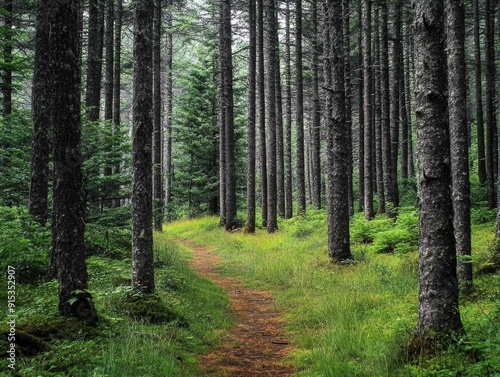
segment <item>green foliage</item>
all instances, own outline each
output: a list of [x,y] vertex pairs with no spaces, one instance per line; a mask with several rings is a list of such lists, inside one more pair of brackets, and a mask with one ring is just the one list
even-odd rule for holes
[[[91,376],[119,376],[130,377],[159,375],[166,376],[193,377],[197,372],[194,355],[206,351],[209,345],[216,343],[222,335],[221,331],[232,324],[228,299],[220,288],[194,274],[187,265],[188,254],[163,235],[154,233],[157,293],[153,295],[131,295],[131,278],[130,259],[125,257],[131,249],[121,250],[122,259],[111,259],[104,253],[90,257],[87,262],[90,280],[89,284],[100,319],[96,327],[83,326],[78,320],[61,318],[57,312],[57,283],[53,281],[36,286],[23,284],[19,278],[16,289],[21,299],[16,307],[18,316],[19,344],[23,346],[23,353],[18,354],[16,367],[20,375],[28,377]],[[109,244],[117,248],[129,233],[115,229],[114,234],[110,234]],[[94,244],[101,244],[104,231],[98,232],[96,227],[89,235]],[[7,319],[3,318],[0,333],[7,331]]]
[[50,238],[50,231],[46,228],[41,227],[35,222],[31,218],[24,207],[0,207],[0,242],[0,267],[4,272],[9,265],[15,268],[17,278],[20,282],[29,283],[35,283],[40,281],[47,275],[49,262]]
[[0,117],[0,205],[9,206],[18,205],[26,205],[28,196],[30,179],[31,139],[31,116],[29,112],[20,110],[16,110],[8,117]]
[[214,46],[202,46],[196,53],[194,61],[190,62],[188,69],[182,72],[178,80],[183,89],[174,112],[174,120],[175,146],[173,163],[175,167],[175,173],[173,177],[173,201],[172,205],[173,217],[184,216],[192,216],[206,212],[215,213],[218,208],[218,146],[219,141],[218,108],[219,104],[216,77],[218,69]]
[[380,253],[406,252],[411,250],[412,242],[413,244],[411,235],[409,231],[405,229],[393,229],[377,233],[373,244],[375,252]]
[[351,224],[350,233],[352,242],[357,242],[366,244],[370,243],[374,241],[376,235],[380,232],[385,231],[391,229],[394,225],[394,221],[386,216],[384,215],[378,215],[374,220],[370,221],[366,221],[362,213],[358,213],[354,215]]
[[99,222],[108,226],[123,226],[130,220],[130,213],[128,208],[111,208],[113,200],[126,198],[130,197],[130,185],[131,179],[126,170],[120,173],[116,172],[116,167],[121,166],[129,167],[130,163],[131,142],[125,127],[121,127],[118,132],[109,121],[103,120],[92,122],[87,120],[85,110],[82,114],[83,123],[82,130],[82,154],[83,158],[84,200],[87,209],[86,214],[87,222]]

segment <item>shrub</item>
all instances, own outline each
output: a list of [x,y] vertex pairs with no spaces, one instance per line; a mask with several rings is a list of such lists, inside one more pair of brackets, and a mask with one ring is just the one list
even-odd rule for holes
[[11,208],[9,207],[0,207],[0,222],[2,225],[0,228],[0,267],[5,271],[9,265],[15,268],[17,278],[20,282],[29,283],[37,283],[47,274],[49,263],[50,239],[50,232],[48,228],[42,227],[32,220],[31,216],[27,212],[26,208],[22,207]]
[[351,241],[366,244],[373,242],[376,234],[391,229],[394,225],[394,221],[390,219],[384,215],[379,215],[374,219],[370,221],[365,220],[362,213],[355,215],[350,229],[351,237]]
[[374,248],[375,252],[380,253],[406,252],[410,250],[414,243],[412,239],[411,233],[406,229],[395,228],[390,230],[385,231],[378,233],[375,237],[374,244]]

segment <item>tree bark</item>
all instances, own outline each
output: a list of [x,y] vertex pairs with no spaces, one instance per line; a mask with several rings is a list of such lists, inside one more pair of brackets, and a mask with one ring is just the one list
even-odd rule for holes
[[172,165],[172,125],[173,103],[173,44],[172,21],[172,0],[170,0],[167,12],[166,54],[166,79],[165,110],[165,132],[166,134],[165,143],[165,219],[168,221],[172,220],[171,210],[172,194],[173,166]]
[[292,105],[291,82],[291,51],[290,44],[291,46],[290,29],[290,0],[286,0],[285,31],[286,48],[285,65],[286,74],[285,78],[286,96],[286,108],[285,112],[286,116],[285,139],[285,166],[286,174],[285,181],[286,179],[285,194],[285,218],[289,219],[293,217],[293,188],[292,155]]
[[51,122],[50,114],[51,110],[51,104],[50,100],[51,96],[49,89],[51,83],[50,68],[51,70],[50,25],[50,18],[48,2],[39,1],[37,6],[34,67],[32,93],[33,132],[32,137],[31,171],[30,180],[29,203],[29,212],[36,220],[40,224],[44,226],[48,218],[48,198],[49,162],[50,151],[49,142],[49,134]]
[[390,178],[387,184],[386,200],[389,205],[387,212],[390,217],[395,217],[399,206],[398,175],[398,157],[399,143],[400,121],[400,92],[401,62],[400,58],[401,52],[401,20],[402,0],[397,0],[391,5],[393,19],[392,20],[392,26],[391,37],[393,40],[391,52],[392,66],[393,67],[390,94],[391,111],[390,118],[390,123],[391,153]]
[[[467,115],[466,111],[467,103],[467,93],[465,80],[466,74],[465,51],[465,12],[463,3],[459,0],[447,0],[448,30],[447,42],[448,56],[448,79],[451,161],[455,237],[456,241],[456,251],[459,256],[465,259],[469,259],[471,255],[470,200],[469,165]],[[463,292],[468,293],[472,290],[472,264],[469,260],[458,264],[459,281]]]
[[221,56],[221,60],[222,78],[225,82],[224,88],[225,90],[222,94],[224,99],[225,115],[225,157],[226,167],[225,171],[226,177],[226,192],[225,196],[226,204],[226,209],[225,226],[226,230],[233,230],[236,226],[235,222],[236,218],[236,168],[234,126],[233,82],[233,71],[231,38],[232,34],[231,27],[231,4],[230,0],[223,0],[221,3],[221,23],[223,31],[222,35]]
[[[123,7],[123,0],[118,0],[115,18],[114,53],[114,72],[113,76],[114,80],[113,87],[113,133],[116,135],[120,133],[121,113],[120,100],[121,102],[121,39],[122,29]],[[113,167],[114,174],[118,175],[121,171],[120,163],[118,163]],[[114,199],[112,205],[116,208],[120,206],[120,199]]]
[[89,9],[88,52],[86,94],[85,101],[88,114],[89,121],[96,121],[99,119],[101,96],[102,64],[103,58],[104,15],[104,0],[89,0]]
[[114,0],[106,0],[106,11],[105,46],[106,52],[105,59],[106,63],[105,78],[105,100],[104,119],[109,120],[111,123],[113,116],[113,96],[114,74],[114,50],[113,52],[114,44]]
[[133,96],[133,117],[132,184],[132,288],[134,292],[147,293],[154,293],[155,287],[153,261],[152,210],[152,133],[153,129],[152,108],[152,88],[153,84],[152,61],[153,19],[154,0],[141,0],[135,2],[134,15],[133,80],[134,87]]
[[338,263],[351,259],[349,229],[349,208],[348,203],[345,199],[348,194],[348,170],[349,160],[348,141],[349,133],[345,119],[345,101],[344,78],[343,23],[342,0],[328,0],[325,5],[323,38],[324,48],[324,65],[326,96],[325,118],[327,126],[328,164],[328,183],[327,192],[328,206],[327,211],[328,233],[328,255],[333,262]]
[[388,26],[388,9],[387,0],[384,0],[381,5],[381,84],[381,131],[382,153],[382,167],[384,179],[384,193],[386,204],[389,200],[389,187],[391,187],[392,172],[392,155],[390,113],[390,91],[389,68]]
[[496,107],[494,102],[495,98],[495,68],[494,29],[495,1],[485,0],[485,38],[486,72],[486,85],[485,89],[486,101],[485,107],[486,117],[486,166],[487,188],[489,209],[493,209],[496,205],[495,184],[495,156],[494,149],[497,147],[494,142],[495,138],[496,121],[495,119]]
[[265,89],[264,48],[264,7],[263,0],[257,0],[258,26],[257,34],[258,44],[258,75],[259,109],[259,141],[260,145],[259,154],[260,165],[261,187],[262,227],[267,227],[268,214],[267,201],[268,180],[267,175],[267,159],[266,136],[266,106],[265,102],[266,98]]
[[78,27],[80,6],[78,0],[72,0],[55,5],[53,1],[41,0],[40,9],[49,8],[48,12],[40,12],[50,17],[50,48],[52,56],[57,57],[53,62],[50,71],[51,80],[48,90],[52,99],[51,114],[54,142],[53,158],[54,172],[53,197],[53,231],[52,235],[53,251],[57,261],[57,276],[59,284],[59,310],[61,314],[75,317],[91,323],[97,321],[97,315],[90,295],[87,290],[88,286],[88,277],[85,262],[84,234],[85,230],[84,215],[81,140],[80,98],[81,74],[79,51],[79,32]]
[[312,197],[312,204],[317,209],[321,209],[321,140],[320,136],[321,124],[321,115],[319,91],[319,70],[318,57],[319,53],[318,32],[317,7],[317,0],[312,0],[312,20],[311,18],[312,28],[312,69],[313,113],[311,139],[311,155]]
[[476,112],[477,134],[478,172],[479,182],[484,185],[487,181],[485,158],[484,122],[483,113],[482,88],[482,74],[481,55],[480,32],[479,0],[473,0],[474,36],[475,75],[475,90]]
[[4,26],[5,30],[4,33],[3,54],[4,66],[2,73],[3,116],[9,116],[12,112],[12,74],[13,52],[13,0],[3,0],[3,10]]
[[358,44],[358,164],[359,176],[358,189],[359,193],[358,204],[358,209],[361,213],[364,209],[365,187],[365,181],[364,177],[365,171],[364,163],[365,163],[364,157],[365,153],[364,132],[364,125],[365,121],[364,116],[364,81],[363,58],[363,15],[362,8],[363,0],[360,0],[358,7],[358,19],[359,23]]
[[411,66],[410,62],[413,52],[411,48],[410,21],[407,21],[405,28],[405,48],[406,54],[404,67],[404,85],[405,89],[406,109],[407,118],[408,126],[408,174],[409,178],[415,178],[415,171],[414,158],[413,147],[412,114],[412,104],[411,95],[412,91],[411,86]]
[[298,215],[305,215],[306,211],[306,196],[305,177],[304,128],[304,124],[303,79],[302,45],[302,0],[296,0],[296,28],[295,32],[296,56],[296,113],[296,155],[297,183]]
[[456,269],[456,254],[453,230],[453,209],[451,195],[450,147],[446,92],[446,61],[444,41],[444,12],[442,0],[422,0],[417,2],[415,22],[417,130],[418,140],[419,170],[419,224],[420,228],[419,251],[419,318],[413,342],[416,353],[428,353],[436,350],[438,345],[444,341],[452,341],[452,335],[462,330],[458,302],[458,283]]
[[161,119],[162,100],[161,89],[161,41],[162,19],[162,5],[160,0],[155,0],[154,8],[153,41],[153,214],[154,230],[162,232],[163,208],[163,187],[162,164],[162,141],[163,137]]
[[249,78],[248,99],[248,131],[247,174],[247,215],[245,233],[255,233],[256,201],[256,190],[255,186],[256,174],[256,4],[255,0],[249,0],[248,4],[249,8],[249,63],[248,74]]
[[[275,78],[276,110],[276,159],[277,197],[277,213],[280,218],[285,218],[285,172],[284,149],[284,139],[283,116],[282,96],[281,73],[281,69],[279,49],[279,37],[277,27],[275,29],[274,37],[276,49],[275,70],[276,74]],[[279,9],[279,2],[275,0],[276,13],[275,18],[278,19]]]
[[373,133],[372,114],[372,96],[371,41],[371,0],[364,0],[364,7],[363,32],[364,36],[363,41],[363,59],[364,81],[364,99],[363,103],[364,119],[364,176],[364,212],[366,220],[370,220],[374,217],[373,200],[373,191],[372,146]]
[[382,141],[382,99],[381,76],[381,63],[380,40],[380,4],[375,4],[374,24],[375,40],[375,62],[374,64],[376,89],[375,90],[375,99],[376,97],[375,106],[376,120],[375,124],[376,152],[376,164],[377,168],[376,170],[377,176],[376,180],[377,184],[378,206],[377,213],[381,214],[386,212],[383,164]]
[[265,0],[266,12],[266,18],[268,30],[266,36],[266,46],[268,70],[267,81],[268,82],[266,94],[267,100],[266,108],[267,120],[267,185],[267,229],[268,233],[273,233],[278,229],[277,220],[277,197],[276,174],[276,103],[275,90],[276,70],[276,62],[277,48],[274,36],[276,32],[277,22],[275,12],[274,0]]

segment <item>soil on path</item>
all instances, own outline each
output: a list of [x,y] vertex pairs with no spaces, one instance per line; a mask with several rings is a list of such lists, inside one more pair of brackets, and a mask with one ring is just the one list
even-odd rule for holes
[[287,339],[279,312],[273,307],[274,299],[268,292],[251,289],[243,286],[240,282],[233,278],[221,275],[218,271],[222,263],[220,257],[208,247],[198,245],[189,240],[181,239],[177,241],[193,250],[194,256],[190,263],[194,271],[203,277],[212,281],[226,291],[230,298],[232,306],[237,318],[237,328],[230,332],[221,344],[210,353],[201,357],[199,364],[205,372],[207,376],[230,377],[290,376],[294,371],[292,367],[283,362],[284,357],[290,352],[292,347]]

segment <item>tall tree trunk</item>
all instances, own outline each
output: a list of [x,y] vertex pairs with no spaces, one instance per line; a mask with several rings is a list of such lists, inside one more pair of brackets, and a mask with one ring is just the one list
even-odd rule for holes
[[[114,60],[114,68],[113,101],[113,133],[116,135],[120,133],[121,113],[120,100],[121,102],[121,35],[123,12],[123,0],[118,0],[117,3],[115,22],[114,51],[115,55]],[[120,174],[121,168],[119,161],[113,168],[115,174]],[[116,197],[113,201],[113,207],[118,208],[120,205],[120,199]]]
[[391,154],[390,177],[387,186],[386,200],[389,205],[387,212],[390,217],[395,217],[399,206],[398,175],[398,157],[399,143],[400,121],[400,93],[401,61],[400,56],[401,52],[401,20],[402,0],[396,0],[391,7],[391,12],[393,17],[392,22],[392,29],[391,36],[393,39],[391,52],[392,66],[393,67],[391,84],[390,97],[391,108],[390,121]]
[[113,96],[114,74],[114,18],[114,0],[106,0],[106,9],[105,13],[106,17],[105,39],[105,48],[106,52],[105,57],[106,64],[105,75],[105,86],[104,90],[105,94],[105,100],[104,119],[109,120],[111,123],[113,116]]
[[327,210],[328,220],[328,254],[332,261],[338,263],[351,259],[349,229],[349,212],[348,203],[345,199],[348,194],[348,170],[349,160],[348,141],[349,133],[345,119],[345,101],[344,78],[343,23],[342,0],[329,0],[325,3],[323,40],[324,46],[324,64],[326,95],[325,119],[327,123],[328,163],[328,183],[327,192],[328,206]]
[[484,185],[487,181],[485,158],[484,122],[483,113],[482,88],[482,76],[480,32],[479,0],[473,0],[474,36],[475,73],[475,90],[477,135],[478,170],[479,182]]
[[276,32],[277,22],[275,11],[274,0],[266,0],[265,4],[266,8],[266,18],[268,30],[266,36],[266,46],[268,69],[267,83],[268,82],[266,95],[267,99],[267,104],[266,108],[268,129],[267,127],[267,174],[267,229],[268,233],[272,233],[278,229],[277,220],[277,198],[276,175],[276,103],[275,90],[276,70],[276,65],[275,61],[277,53],[277,48],[274,36]]
[[390,91],[389,68],[388,26],[388,9],[387,0],[384,0],[381,5],[381,72],[381,124],[382,158],[382,167],[384,179],[384,191],[386,203],[389,201],[389,193],[391,185],[392,173],[392,155],[390,114]]
[[285,158],[286,172],[285,201],[286,205],[285,210],[285,218],[289,219],[293,217],[293,184],[292,180],[293,175],[292,170],[292,105],[291,82],[291,56],[290,47],[291,43],[290,32],[290,0],[286,0],[285,30],[286,48],[285,64],[286,76],[285,80],[286,92],[286,111],[285,109],[286,116],[285,139]]
[[365,189],[365,181],[364,176],[365,172],[364,161],[365,150],[364,135],[364,122],[365,124],[363,103],[364,99],[364,81],[363,58],[363,15],[362,8],[363,0],[360,0],[358,7],[358,20],[359,24],[358,43],[358,164],[359,176],[358,189],[359,193],[358,204],[358,208],[359,212],[362,212],[364,207]]
[[371,0],[364,0],[364,6],[363,35],[364,33],[363,44],[364,96],[363,110],[364,112],[364,170],[364,212],[366,220],[370,220],[374,217],[373,200],[373,192],[372,145],[373,133],[372,114],[372,91],[371,48]]
[[298,215],[305,215],[306,211],[306,198],[305,175],[304,130],[304,113],[303,90],[303,73],[302,50],[302,0],[296,0],[296,28],[295,33],[296,55],[296,125],[296,155],[297,183]]
[[257,0],[258,28],[257,32],[258,46],[258,75],[259,109],[259,141],[260,145],[259,154],[260,165],[261,185],[261,197],[262,219],[262,227],[267,227],[268,218],[267,197],[268,184],[267,171],[267,159],[266,136],[266,106],[265,102],[266,96],[265,92],[264,45],[264,9],[263,0]]
[[162,142],[163,136],[162,132],[161,115],[162,104],[161,91],[161,40],[162,18],[162,7],[161,0],[155,0],[154,8],[153,41],[153,214],[154,230],[162,232],[163,208],[163,187],[162,164]]
[[49,11],[41,13],[50,17],[50,44],[51,54],[57,58],[57,64],[53,64],[50,71],[51,80],[48,90],[52,98],[51,115],[54,141],[53,160],[54,165],[53,204],[53,231],[52,235],[53,249],[57,262],[57,276],[59,284],[59,312],[67,316],[75,316],[83,321],[94,322],[98,319],[88,290],[88,277],[85,262],[84,234],[85,230],[84,217],[81,141],[80,97],[81,79],[78,27],[80,6],[78,0],[73,0],[55,5],[53,1],[41,0],[40,8],[48,7]]
[[49,134],[51,122],[50,114],[51,110],[51,95],[49,89],[51,82],[51,77],[49,73],[51,68],[50,28],[50,18],[48,2],[39,1],[37,6],[34,67],[32,93],[33,132],[32,137],[31,171],[30,180],[29,203],[29,213],[35,218],[37,222],[43,226],[46,222],[48,218],[48,198],[49,160],[50,151],[49,144]]
[[[276,48],[276,58],[275,62],[276,66],[275,68],[276,72],[275,80],[276,108],[276,159],[277,197],[277,213],[280,218],[285,218],[285,172],[284,149],[284,138],[283,117],[282,94],[279,46],[279,37],[277,28],[276,26],[274,37]],[[279,2],[275,0],[276,14],[276,20],[278,19],[279,9]]]
[[152,62],[153,19],[154,7],[154,0],[149,0],[135,1],[134,16],[133,81],[134,86],[133,99],[133,135],[132,158],[132,286],[133,292],[152,293],[155,289],[153,258],[152,211],[152,134],[153,128],[152,109],[153,105],[152,92],[153,81]]
[[321,126],[321,114],[319,92],[319,72],[318,57],[319,53],[318,32],[317,7],[317,0],[312,0],[312,17],[311,21],[312,31],[312,77],[313,103],[312,133],[311,136],[312,140],[311,147],[312,156],[311,160],[312,189],[312,203],[315,208],[320,209],[321,205],[321,140],[320,136]]
[[[104,95],[105,99],[104,116],[105,120],[109,121],[109,126],[112,128],[113,111],[113,96],[114,74],[114,66],[113,62],[114,58],[114,53],[113,49],[114,45],[114,0],[106,0],[105,7],[105,16],[106,24],[104,39],[106,53],[105,54],[105,76]],[[104,170],[104,176],[111,176],[113,172],[113,165],[106,163]],[[105,197],[113,196],[114,192],[113,187],[107,185],[104,194]],[[112,200],[105,200],[103,204],[110,207],[112,206],[113,202]],[[109,136],[111,138],[112,129],[111,128]]]
[[414,163],[413,142],[412,119],[412,104],[411,95],[412,91],[411,86],[411,66],[410,62],[413,52],[411,48],[410,21],[405,24],[405,50],[406,52],[404,74],[404,81],[406,104],[406,110],[408,126],[408,174],[410,178],[415,178],[415,167]]
[[231,14],[231,0],[223,0],[221,3],[221,21],[223,32],[223,43],[221,47],[221,61],[222,77],[225,82],[225,92],[221,93],[224,98],[225,112],[225,151],[226,167],[225,171],[226,175],[226,211],[225,226],[226,230],[231,230],[235,228],[236,212],[236,165],[234,127],[233,83],[232,45]]
[[99,119],[101,96],[102,64],[103,58],[104,15],[104,0],[89,0],[89,10],[88,53],[87,72],[86,95],[85,102],[88,114],[89,121],[96,121]]
[[12,112],[12,74],[13,52],[13,0],[3,0],[3,10],[4,26],[5,30],[3,48],[3,60],[4,66],[2,72],[3,115],[8,117]]
[[442,341],[452,341],[452,335],[462,329],[458,304],[458,284],[456,268],[456,255],[453,228],[453,209],[450,190],[451,184],[449,131],[447,115],[446,86],[446,67],[443,0],[422,0],[417,2],[415,22],[416,74],[416,95],[419,168],[419,224],[420,228],[419,251],[419,316],[413,344],[417,353],[426,353],[434,351]]
[[166,180],[165,185],[165,219],[168,221],[172,220],[171,210],[173,170],[172,161],[172,125],[173,103],[173,49],[172,16],[172,0],[168,2],[167,17],[166,50],[166,82],[165,105],[165,176]]
[[400,68],[399,87],[399,91],[400,99],[399,97],[400,111],[401,137],[401,177],[403,181],[403,184],[406,184],[408,179],[409,163],[409,144],[408,146],[409,130],[406,95],[404,60],[403,38],[401,35],[399,53],[400,51]]
[[376,120],[375,124],[376,142],[376,164],[377,168],[376,170],[377,176],[376,180],[377,184],[378,204],[378,208],[377,213],[381,214],[386,212],[385,200],[383,163],[382,142],[382,104],[381,71],[380,33],[380,4],[375,4],[374,24],[375,40],[375,65],[374,63],[375,71],[375,88],[376,97],[375,106]]
[[343,0],[342,4],[343,8],[343,18],[344,68],[345,107],[346,123],[349,132],[348,143],[349,152],[348,163],[349,163],[348,170],[348,198],[349,214],[350,216],[354,215],[354,199],[353,176],[352,132],[352,100],[351,77],[350,46],[350,15],[349,0]]
[[221,226],[226,226],[227,210],[226,206],[227,202],[226,198],[227,192],[227,177],[226,138],[227,110],[226,112],[227,81],[225,77],[226,73],[223,60],[225,40],[224,36],[225,30],[222,20],[223,5],[221,1],[220,5],[219,18],[220,16],[219,25],[219,78],[220,82],[219,93],[219,104],[220,108],[219,115],[219,182],[220,180],[219,189],[220,223]]
[[495,155],[494,150],[497,147],[494,142],[495,138],[494,131],[496,127],[495,115],[496,109],[494,101],[495,97],[495,61],[494,38],[495,1],[487,0],[485,2],[485,44],[486,66],[486,102],[485,106],[486,118],[486,170],[489,208],[494,209],[496,204],[495,193],[495,166],[494,159]]
[[[447,46],[448,52],[448,80],[451,160],[455,238],[456,236],[456,251],[458,255],[466,259],[471,257],[470,198],[468,136],[466,106],[467,108],[467,93],[465,80],[466,74],[465,51],[465,15],[464,4],[459,0],[447,0],[448,30]],[[472,287],[472,266],[469,260],[458,264],[459,281],[463,292],[468,293]]]
[[247,215],[245,233],[255,233],[256,201],[256,190],[255,186],[256,174],[256,4],[255,0],[249,0],[249,30],[250,34],[249,39],[249,63],[248,74],[249,78],[248,99],[248,143],[247,166]]

